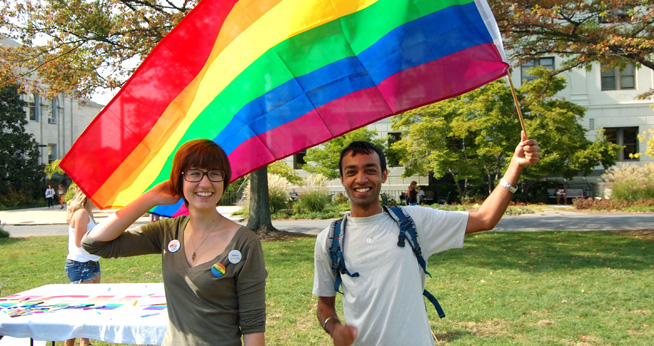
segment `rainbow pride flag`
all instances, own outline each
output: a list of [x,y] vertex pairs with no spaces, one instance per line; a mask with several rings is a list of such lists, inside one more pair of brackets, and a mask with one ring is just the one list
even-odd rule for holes
[[[229,156],[235,179],[272,162],[391,115],[467,92],[505,75],[508,67],[495,21],[485,0],[202,0],[154,49],[115,97],[90,124],[59,165],[100,208],[122,207],[156,184],[169,178],[173,155],[179,146],[192,139],[209,138],[219,144]],[[173,217],[185,212],[181,200],[178,205],[158,208],[155,212]]]

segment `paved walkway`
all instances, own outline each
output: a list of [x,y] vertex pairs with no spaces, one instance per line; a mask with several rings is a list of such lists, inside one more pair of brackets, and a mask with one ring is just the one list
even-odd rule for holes
[[[547,205],[532,207],[537,213],[503,217],[494,230],[506,232],[517,231],[547,231],[554,230],[558,231],[625,230],[654,230],[654,213],[593,213],[577,211],[570,206]],[[61,209],[34,208],[30,209],[7,211],[0,211],[0,220],[5,230],[9,231],[12,237],[20,237],[58,235],[67,235],[66,212]],[[328,226],[332,220],[273,220],[273,226],[282,231],[315,235]],[[240,207],[218,207],[219,211],[224,215],[245,226],[243,219],[238,216],[232,218],[232,214]],[[94,211],[96,221],[100,221],[113,213],[115,209]],[[134,226],[149,222],[148,216],[144,215],[135,222]]]
[[[63,225],[67,224],[66,219],[66,210],[61,209],[57,206],[53,208],[44,207],[4,211],[0,211],[0,224],[13,226],[28,225]],[[94,209],[94,217],[98,223],[118,210],[116,209],[106,209],[104,210]],[[232,206],[222,207],[222,206],[217,209],[224,215],[231,218],[233,213],[241,208]],[[135,223],[145,223],[149,222],[149,216],[146,214],[139,218]],[[241,218],[235,218],[237,221]]]

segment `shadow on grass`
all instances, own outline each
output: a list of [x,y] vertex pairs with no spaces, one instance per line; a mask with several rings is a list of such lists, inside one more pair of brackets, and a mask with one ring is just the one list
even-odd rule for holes
[[23,242],[30,240],[27,238],[0,238],[0,246],[17,244]]
[[316,235],[300,233],[291,232],[283,231],[279,231],[265,236],[266,237],[260,240],[263,242],[280,242],[287,241],[295,239],[305,239],[310,238],[315,239]]
[[460,330],[451,330],[444,333],[434,333],[437,339],[437,344],[440,344],[444,342],[449,343],[461,338],[471,336],[472,334],[471,332],[467,330],[463,330],[459,329]]
[[648,231],[641,232],[571,232],[537,233],[528,232],[522,233],[483,233],[466,236],[464,249],[450,250],[429,258],[432,264],[442,265],[463,263],[467,265],[475,265],[480,267],[511,268],[527,267],[532,271],[549,271],[553,268],[564,268],[573,269],[610,267],[616,269],[622,268],[635,269],[648,267],[654,259],[654,255],[651,250],[654,239]]

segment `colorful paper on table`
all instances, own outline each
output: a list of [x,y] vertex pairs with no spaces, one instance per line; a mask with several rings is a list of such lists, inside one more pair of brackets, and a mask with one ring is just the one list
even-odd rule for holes
[[[508,67],[495,21],[485,0],[203,0],[155,48],[115,97],[92,122],[59,164],[100,208],[124,206],[157,183],[168,179],[174,154],[179,146],[192,139],[209,138],[219,144],[229,156],[235,179],[272,162],[391,115],[467,92],[505,75]],[[157,214],[176,216],[185,212],[181,201],[176,205],[154,209]]]
[[163,310],[167,308],[167,304],[163,295],[126,295],[104,294],[90,295],[68,294],[44,295],[30,295],[26,298],[19,293],[5,297],[0,298],[0,309],[9,309],[13,307],[24,306],[29,306],[31,302],[39,301],[40,304],[34,306],[47,311],[58,308],[73,309],[82,309],[87,308],[97,310],[113,310],[125,306],[132,307],[136,307],[135,300],[139,303],[137,308],[144,311],[159,310]]

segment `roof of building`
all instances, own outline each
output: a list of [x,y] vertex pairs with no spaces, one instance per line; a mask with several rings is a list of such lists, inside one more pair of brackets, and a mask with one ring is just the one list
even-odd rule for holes
[[17,47],[22,45],[18,42],[14,40],[1,36],[0,37],[0,46]]

